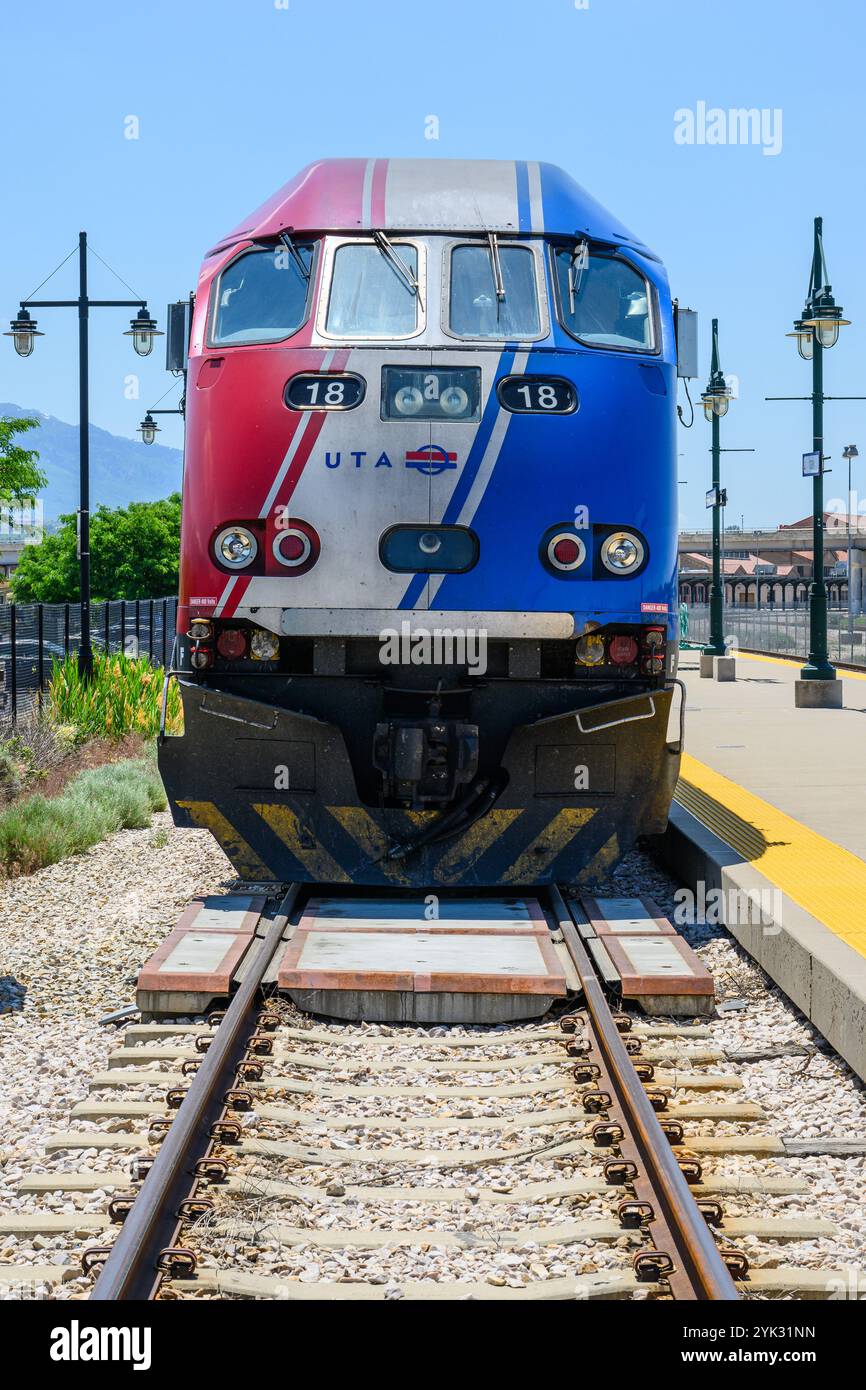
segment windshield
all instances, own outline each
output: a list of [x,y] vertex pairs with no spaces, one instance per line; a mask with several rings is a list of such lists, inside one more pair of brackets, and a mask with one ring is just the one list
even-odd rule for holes
[[414,278],[418,272],[418,250],[411,244],[395,242],[388,245],[395,251],[403,270],[375,243],[347,243],[338,247],[335,254],[326,325],[327,333],[354,338],[395,337],[411,335],[416,330],[418,297],[404,270],[408,268]]
[[466,338],[534,338],[540,335],[540,318],[533,253],[528,247],[511,247],[499,245],[495,248],[479,244],[458,246],[453,249],[451,259],[450,314],[449,325],[452,333]]
[[649,289],[644,277],[629,264],[616,258],[587,252],[585,246],[557,249],[555,257],[560,314],[563,325],[572,335],[589,344],[641,351],[651,351],[654,347]]
[[286,246],[252,251],[237,258],[222,272],[216,296],[212,338],[213,345],[222,345],[280,340],[294,334],[306,319],[314,247],[312,243],[293,243],[297,257]]

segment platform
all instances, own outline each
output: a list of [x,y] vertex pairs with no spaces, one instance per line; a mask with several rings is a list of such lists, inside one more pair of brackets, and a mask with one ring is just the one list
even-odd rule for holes
[[699,678],[697,653],[684,653],[679,672],[687,688],[685,755],[668,830],[656,844],[679,879],[695,893],[694,908],[709,921],[722,921],[862,1078],[866,1076],[866,673],[844,673],[842,710],[796,709],[793,688],[802,662],[737,653],[737,683],[719,683]]

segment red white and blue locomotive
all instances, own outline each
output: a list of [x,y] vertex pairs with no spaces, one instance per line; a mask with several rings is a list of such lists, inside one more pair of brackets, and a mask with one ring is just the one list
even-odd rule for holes
[[189,336],[180,608],[174,666],[183,694],[185,733],[163,740],[159,761],[177,823],[209,827],[244,878],[421,887],[599,882],[640,835],[664,828],[680,757],[668,733],[676,648],[676,326],[666,275],[657,257],[559,168],[527,161],[323,160],[306,168],[213,248],[203,262]]

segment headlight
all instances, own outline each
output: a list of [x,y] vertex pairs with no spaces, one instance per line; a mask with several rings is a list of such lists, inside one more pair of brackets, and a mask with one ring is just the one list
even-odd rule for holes
[[403,386],[396,393],[394,397],[394,404],[397,411],[403,415],[414,415],[423,407],[424,399],[421,390],[413,386]]
[[644,544],[638,536],[626,531],[617,531],[608,536],[603,543],[601,549],[602,562],[608,571],[617,575],[625,575],[636,572],[643,564],[645,553]]
[[576,658],[581,665],[592,666],[599,664],[604,660],[605,653],[604,638],[595,634],[591,634],[580,637],[576,644]]
[[279,657],[279,640],[276,635],[269,631],[259,628],[255,628],[252,633],[250,643],[251,656],[256,660],[273,661]]
[[217,536],[214,545],[214,552],[219,563],[231,569],[241,569],[250,565],[255,559],[258,552],[258,542],[250,530],[242,526],[236,525],[224,528]]
[[464,414],[469,408],[469,397],[467,393],[461,386],[452,385],[445,388],[440,395],[439,401],[442,411],[449,416],[458,416]]

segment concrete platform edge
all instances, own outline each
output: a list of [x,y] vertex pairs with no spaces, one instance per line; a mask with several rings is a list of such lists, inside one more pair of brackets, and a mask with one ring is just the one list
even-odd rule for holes
[[[667,830],[649,841],[653,850],[683,884],[699,896],[701,882],[707,895],[712,889],[723,890],[721,920],[741,946],[757,962],[862,1079],[866,1081],[866,958],[838,938],[830,928],[778,890],[773,883],[681,805],[673,803]],[[754,911],[755,920],[743,921],[739,913],[729,922],[728,895],[734,890],[759,892],[763,916]]]

